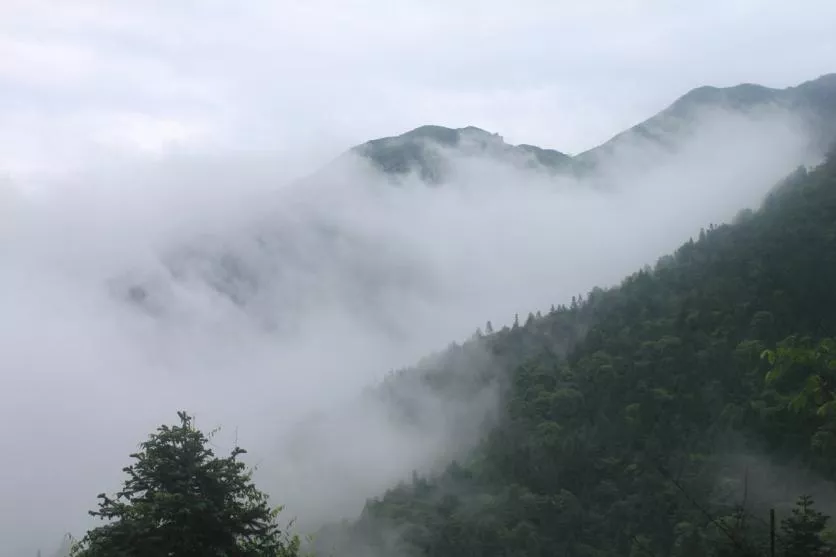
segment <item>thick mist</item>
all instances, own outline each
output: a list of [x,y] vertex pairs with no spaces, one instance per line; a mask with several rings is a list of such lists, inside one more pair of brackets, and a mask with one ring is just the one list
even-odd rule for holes
[[27,188],[1,182],[3,271],[0,275],[0,351],[3,355],[0,403],[4,457],[0,462],[0,557],[51,550],[67,530],[79,535],[95,523],[85,513],[95,505],[95,494],[118,488],[129,454],[158,424],[172,422],[180,408],[196,414],[199,428],[223,427],[213,441],[223,453],[237,441],[257,468],[256,481],[305,528],[357,514],[365,501],[416,470],[427,470],[475,443],[481,420],[496,410],[494,391],[475,393],[463,403],[421,390],[414,393],[417,406],[430,418],[411,429],[388,419],[385,408],[359,396],[388,372],[467,336],[489,319],[497,326],[597,286],[607,286],[671,250],[709,224],[729,221],[741,208],[755,206],[772,184],[799,164],[814,162],[803,130],[791,115],[778,111],[749,116],[708,112],[674,151],[637,141],[603,161],[599,174],[579,181],[510,166],[490,159],[443,152],[457,169],[452,182],[428,188],[413,178],[394,186],[360,160],[346,161],[308,180],[288,184],[281,170],[266,165],[257,172],[230,158],[221,166],[197,158],[110,167]]

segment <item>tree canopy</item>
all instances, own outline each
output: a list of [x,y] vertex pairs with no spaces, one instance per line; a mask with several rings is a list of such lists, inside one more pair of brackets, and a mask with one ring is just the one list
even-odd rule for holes
[[256,488],[244,463],[238,459],[246,451],[236,446],[227,457],[216,457],[205,434],[194,427],[193,418],[184,412],[178,412],[179,424],[173,426],[163,425],[142,444],[139,452],[130,455],[134,462],[123,470],[127,476],[122,489],[113,496],[99,494],[99,509],[89,513],[108,522],[88,532],[73,550],[74,557],[293,557],[299,553],[300,540],[281,529],[276,520],[280,508],[272,509],[267,502],[267,496]]

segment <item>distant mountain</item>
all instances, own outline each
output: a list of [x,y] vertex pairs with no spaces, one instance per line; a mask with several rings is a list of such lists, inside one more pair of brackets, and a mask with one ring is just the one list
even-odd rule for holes
[[[209,236],[169,248],[161,257],[162,266],[152,272],[129,272],[114,278],[110,284],[115,293],[156,317],[177,314],[173,307],[184,300],[175,295],[179,284],[198,285],[220,295],[269,330],[293,331],[300,317],[323,303],[323,291],[346,304],[353,317],[391,332],[398,330],[389,307],[405,291],[431,296],[433,280],[420,259],[406,251],[388,247],[373,233],[355,229],[353,225],[339,220],[330,208],[343,202],[340,192],[355,190],[331,186],[333,182],[357,180],[356,167],[347,171],[336,163],[356,163],[360,158],[395,181],[412,171],[427,184],[439,184],[467,170],[467,161],[486,161],[548,175],[575,175],[592,171],[615,159],[641,165],[664,165],[664,151],[674,150],[686,137],[703,110],[714,108],[747,113],[778,105],[801,113],[815,132],[814,136],[822,145],[833,139],[836,119],[836,73],[786,89],[774,89],[748,84],[727,88],[703,87],[690,91],[658,114],[589,151],[573,157],[559,151],[506,143],[500,135],[475,127],[453,129],[440,126],[423,126],[398,136],[372,140],[351,149],[331,165],[305,180],[310,186],[328,185],[322,189],[300,187],[284,198],[281,216],[271,211],[262,220],[226,236]],[[480,176],[495,169],[489,166],[479,166]],[[712,146],[714,155],[730,142]],[[626,165],[613,165],[621,173]],[[741,137],[751,137],[751,129]],[[509,176],[520,179],[520,172]]]
[[397,136],[372,140],[351,149],[349,153],[366,158],[378,169],[390,175],[400,175],[415,171],[425,182],[434,183],[442,182],[452,169],[452,161],[444,154],[445,150],[467,157],[490,157],[517,167],[540,168],[553,172],[564,171],[570,167],[572,160],[570,156],[561,152],[529,145],[513,145],[506,143],[500,135],[472,126],[456,129],[433,125],[426,125]]
[[689,136],[704,115],[714,110],[722,110],[743,115],[756,115],[759,110],[782,109],[801,116],[801,121],[809,127],[815,147],[823,152],[836,138],[836,74],[829,74],[793,87],[776,89],[748,83],[726,88],[705,86],[693,89],[658,114],[615,136],[601,145],[573,157],[562,152],[524,144],[514,145],[506,143],[500,135],[473,126],[455,129],[434,125],[423,126],[397,136],[375,139],[352,148],[346,155],[357,155],[370,161],[374,167],[388,175],[398,177],[414,172],[425,182],[435,184],[445,181],[454,171],[456,163],[451,155],[467,158],[489,157],[495,161],[518,167],[538,170],[553,174],[580,174],[587,173],[628,149],[643,149],[647,147],[674,152]]
[[704,86],[691,90],[661,112],[625,131],[620,133],[601,145],[572,157],[576,169],[588,169],[605,160],[629,145],[642,145],[653,144],[668,149],[675,149],[693,128],[699,116],[713,110],[720,110],[753,115],[769,109],[784,109],[798,114],[809,129],[814,146],[823,151],[836,139],[836,74],[828,74],[794,87],[776,89],[748,83],[726,88]]

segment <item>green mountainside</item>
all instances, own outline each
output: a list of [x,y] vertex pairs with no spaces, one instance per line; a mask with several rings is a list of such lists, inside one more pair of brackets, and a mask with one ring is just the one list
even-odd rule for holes
[[[469,459],[451,463],[444,473],[407,482],[368,502],[359,520],[322,530],[317,539],[323,554],[470,556],[501,555],[671,555],[682,556],[766,554],[768,509],[775,506],[784,520],[795,498],[805,492],[824,496],[822,484],[836,479],[836,417],[831,410],[836,356],[789,360],[788,372],[767,382],[770,362],[761,356],[765,350],[784,347],[779,354],[812,354],[813,343],[836,335],[836,156],[811,172],[801,169],[775,188],[758,211],[743,211],[734,224],[710,227],[671,255],[625,279],[618,288],[594,290],[571,304],[454,346],[436,360],[437,374],[420,369],[423,380],[441,385],[456,384],[455,361],[467,354],[490,353],[496,362],[475,381],[500,381],[503,386],[503,414]],[[777,540],[789,548],[791,532]]]

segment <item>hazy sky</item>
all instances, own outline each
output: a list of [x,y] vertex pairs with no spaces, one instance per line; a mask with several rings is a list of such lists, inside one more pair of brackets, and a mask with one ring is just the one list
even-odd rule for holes
[[829,1],[707,0],[699,3],[652,0],[520,0],[516,2],[488,0],[279,0],[275,1],[153,0],[115,2],[103,0],[2,0],[0,9],[0,170],[17,177],[30,171],[57,171],[139,153],[154,155],[176,149],[204,152],[230,148],[275,153],[276,158],[304,168],[369,138],[395,134],[428,122],[452,126],[476,125],[504,135],[508,141],[533,143],[570,152],[583,150],[657,111],[690,88],[704,84],[731,85],[745,80],[783,88],[834,70],[836,3]]

